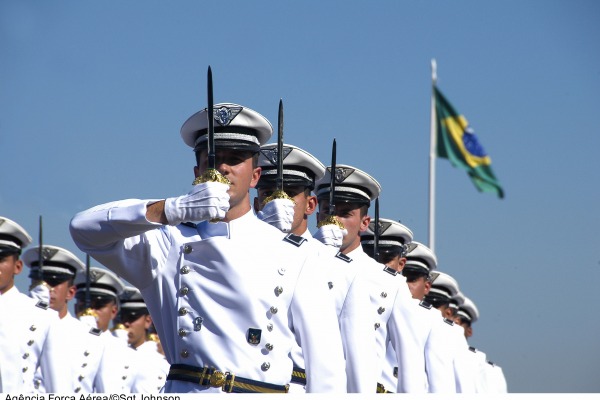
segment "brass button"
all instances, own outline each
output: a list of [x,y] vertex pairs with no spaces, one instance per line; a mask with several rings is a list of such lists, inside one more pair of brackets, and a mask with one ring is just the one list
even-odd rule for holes
[[273,325],[274,324],[270,323],[267,325],[267,329],[269,332],[273,330]]
[[269,362],[265,362],[261,365],[261,369],[264,371],[266,371],[270,368],[270,364]]
[[189,245],[184,245],[183,250],[185,254],[190,254],[192,251],[192,247]]
[[273,306],[270,308],[270,312],[273,314],[276,314],[278,311],[277,307]]
[[265,346],[267,350],[272,351],[274,347],[271,343],[267,343]]
[[88,364],[87,363],[83,363],[82,366],[82,368],[85,368]]
[[125,365],[124,367],[125,369],[129,369],[129,365]]
[[28,347],[29,346],[33,345],[34,341],[35,340],[29,340],[27,343]]
[[190,271],[190,267],[186,265],[187,266],[182,266],[180,270],[182,274],[188,274]]
[[29,357],[29,353],[24,353],[23,355],[23,359],[27,359]]
[[275,289],[275,293],[278,297],[283,291],[283,288],[281,286],[277,286]]
[[383,314],[385,312],[385,308],[383,307],[381,307],[377,310],[379,314]]
[[185,337],[187,335],[187,331],[184,329],[179,329],[178,333],[180,337]]
[[122,380],[126,380],[127,378],[127,377],[125,374],[123,377],[122,375]]
[[83,375],[79,375],[78,378],[79,381],[81,382],[84,378],[84,376]]
[[278,273],[281,275],[284,275],[286,271],[287,270],[283,267],[282,267],[278,269]]
[[81,389],[81,387],[76,387],[78,388],[75,388],[74,392],[75,390],[75,393],[78,393]]
[[328,286],[330,290],[331,289],[333,288],[333,283],[332,282],[328,282]]
[[375,329],[378,329],[380,327],[380,323],[375,323]]
[[33,324],[30,328],[29,327],[30,331],[34,331],[38,328],[34,325]]
[[87,356],[85,357],[89,356],[90,352],[86,350],[84,353],[84,356]]
[[26,367],[24,367],[22,368],[22,372],[26,372],[28,369],[27,365]]
[[184,296],[188,294],[189,290],[190,289],[186,286],[185,286],[180,289],[180,294]]
[[188,350],[182,350],[180,354],[182,358],[186,358],[190,355],[189,354]]
[[178,311],[180,316],[185,316],[188,312],[186,308],[185,307],[181,307]]
[[381,295],[382,298],[386,298],[387,297],[387,293],[386,292],[382,292]]

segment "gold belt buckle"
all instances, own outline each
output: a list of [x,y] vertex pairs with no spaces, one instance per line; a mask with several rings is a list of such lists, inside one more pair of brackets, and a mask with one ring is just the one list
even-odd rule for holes
[[209,383],[210,386],[215,388],[219,387],[223,387],[225,383],[226,377],[227,374],[223,372],[216,370],[215,369],[210,376]]

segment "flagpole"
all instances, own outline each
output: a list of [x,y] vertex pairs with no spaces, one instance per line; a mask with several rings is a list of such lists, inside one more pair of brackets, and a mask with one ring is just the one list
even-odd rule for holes
[[430,135],[430,145],[429,168],[429,229],[428,246],[435,253],[435,183],[436,179],[435,172],[436,147],[436,138],[437,124],[434,89],[437,81],[437,64],[435,59],[431,59],[432,79],[431,108]]

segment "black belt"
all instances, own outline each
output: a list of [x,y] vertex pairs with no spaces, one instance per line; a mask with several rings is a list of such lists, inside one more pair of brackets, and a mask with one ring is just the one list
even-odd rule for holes
[[303,369],[294,365],[292,374],[291,378],[291,382],[297,384],[299,384],[305,386],[306,384],[306,374],[305,369]]
[[174,380],[190,382],[207,387],[221,388],[223,392],[232,393],[287,393],[290,385],[276,385],[253,380],[237,376],[229,372],[225,372],[219,371],[214,368],[204,367],[203,368],[182,364],[173,364],[170,368],[167,380]]
[[384,385],[379,383],[377,383],[377,389],[376,393],[394,393],[385,389]]

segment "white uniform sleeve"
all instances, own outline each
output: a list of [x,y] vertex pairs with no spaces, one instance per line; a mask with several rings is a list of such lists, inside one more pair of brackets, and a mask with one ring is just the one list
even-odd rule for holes
[[419,323],[416,307],[409,290],[405,282],[400,282],[400,288],[393,305],[392,314],[389,323],[389,335],[396,351],[398,364],[398,382],[397,393],[426,393],[425,370],[424,342],[419,335],[422,330],[415,326]]
[[151,222],[146,219],[146,212],[147,206],[156,200],[123,200],[104,204],[79,213],[71,220],[70,227],[71,236],[79,249],[88,254],[141,290],[149,285],[153,277],[151,266],[162,264],[168,252],[168,236],[163,225]]
[[318,261],[319,257],[315,255],[308,257],[299,275],[290,309],[291,315],[290,319],[298,342],[302,348],[307,378],[306,393],[346,393],[346,384],[345,363],[342,344],[334,302],[325,280],[319,276],[323,274],[323,268]]
[[367,287],[363,279],[355,278],[350,286],[339,317],[339,321],[346,360],[347,388],[349,393],[375,393],[377,386],[377,367],[378,363],[374,345],[376,341],[372,319],[371,302]]
[[437,314],[437,320],[433,324],[431,331],[426,343],[425,352],[427,373],[430,393],[456,393],[456,389],[452,353],[452,348],[448,345],[447,334],[447,330],[444,325],[443,319],[435,309],[430,312]]

